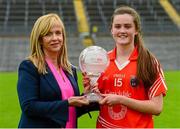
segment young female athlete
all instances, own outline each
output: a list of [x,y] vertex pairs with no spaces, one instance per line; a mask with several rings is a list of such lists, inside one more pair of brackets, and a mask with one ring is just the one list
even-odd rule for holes
[[[115,10],[111,20],[111,33],[113,38],[115,42],[115,48],[109,52],[110,63],[106,70],[100,77],[98,80],[98,86],[99,90],[103,97],[103,99],[99,101],[100,105],[100,109],[99,116],[97,122],[97,128],[153,128],[153,119],[152,115],[159,115],[163,108],[163,96],[165,96],[167,88],[165,83],[162,69],[159,62],[148,49],[144,47],[141,32],[141,27],[139,14],[131,7],[124,6],[118,8]],[[89,85],[89,81],[87,75],[84,75],[84,79],[83,82],[86,89],[87,89]]]

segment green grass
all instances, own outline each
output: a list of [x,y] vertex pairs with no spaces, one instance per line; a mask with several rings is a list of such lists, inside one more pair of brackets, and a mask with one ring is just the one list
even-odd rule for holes
[[[17,80],[17,73],[0,73],[0,128],[16,128],[18,124],[21,111],[20,110],[17,94],[16,86]],[[167,71],[166,73],[165,71],[166,82],[168,87],[168,91],[166,96],[164,99],[164,107],[163,112],[159,115],[161,116],[155,116],[155,127],[160,128],[176,128],[180,127],[180,99],[180,95],[179,97],[180,91],[180,80],[179,82],[180,76],[180,71]],[[95,112],[91,113],[93,118],[91,120],[87,114],[86,114],[79,118],[78,122],[78,127],[81,128],[91,128],[95,127],[96,120],[98,113],[99,112]],[[78,73],[80,90],[83,91],[81,79],[81,74]]]
[[164,98],[164,107],[163,111],[160,115],[160,116],[155,117],[155,127],[168,128],[179,128],[180,126],[180,95],[180,71],[174,71],[172,72],[165,72],[166,83],[168,88],[167,94]]
[[20,108],[19,106],[17,94],[16,87],[17,76],[16,73],[1,73],[0,76],[0,128],[6,128],[4,127],[12,128],[17,127],[20,114]]

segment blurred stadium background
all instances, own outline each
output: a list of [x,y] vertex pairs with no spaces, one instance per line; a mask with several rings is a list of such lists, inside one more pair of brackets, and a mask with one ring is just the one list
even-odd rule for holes
[[49,13],[54,12],[60,15],[65,24],[68,40],[68,49],[70,61],[75,65],[78,66],[78,57],[80,53],[86,46],[94,44],[101,46],[108,50],[112,49],[115,46],[111,37],[109,27],[110,23],[110,19],[114,9],[121,5],[128,5],[134,8],[138,11],[141,16],[142,27],[145,43],[146,46],[155,54],[162,64],[163,68],[166,70],[180,70],[180,14],[179,16],[180,8],[180,0],[0,0],[0,71],[16,71],[17,67],[21,60],[25,58],[29,53],[29,35],[33,25],[36,19],[41,15]]
[[[136,9],[141,16],[142,28],[145,44],[155,55],[160,61],[165,71],[180,71],[180,0],[0,0],[0,127],[17,127],[17,124],[20,113],[20,109],[18,105],[17,94],[16,90],[17,70],[19,64],[29,53],[29,34],[36,19],[41,15],[54,12],[60,15],[65,25],[67,33],[69,58],[72,64],[78,66],[78,58],[81,51],[86,47],[90,45],[97,45],[109,50],[115,46],[109,30],[110,20],[112,14],[115,8],[122,5],[127,5]],[[161,118],[164,117],[157,125],[156,127],[175,127],[180,127],[180,125],[177,121],[179,107],[177,102],[178,98],[179,86],[180,83],[178,82],[180,73],[176,72],[174,74],[168,73],[167,75],[171,77],[167,79],[168,83],[172,87],[169,87],[169,94],[165,99],[169,100],[165,102],[165,111]],[[80,127],[87,127],[89,121],[88,117],[84,120],[80,119]],[[173,115],[170,118],[169,115]],[[177,117],[173,116],[177,115]]]

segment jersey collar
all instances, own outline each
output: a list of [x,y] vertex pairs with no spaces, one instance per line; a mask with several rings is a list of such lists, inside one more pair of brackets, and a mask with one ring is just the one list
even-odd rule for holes
[[[130,61],[137,60],[138,56],[138,51],[137,47],[135,47],[129,58]],[[115,47],[114,49],[108,52],[109,58],[111,60],[115,60],[116,58],[116,54],[117,48]]]

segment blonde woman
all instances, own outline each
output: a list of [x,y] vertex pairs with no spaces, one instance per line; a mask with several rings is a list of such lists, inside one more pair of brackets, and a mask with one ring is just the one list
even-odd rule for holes
[[76,128],[77,126],[77,116],[79,115],[78,110],[76,107],[80,107],[89,103],[84,96],[79,96],[79,90],[77,80],[76,68],[72,66],[68,60],[67,50],[66,35],[65,29],[62,21],[57,14],[48,14],[38,18],[33,27],[30,37],[30,45],[31,51],[29,56],[26,60],[22,61],[19,67],[18,72],[18,82],[17,87],[19,100],[22,112],[21,118],[19,124],[19,128]]

